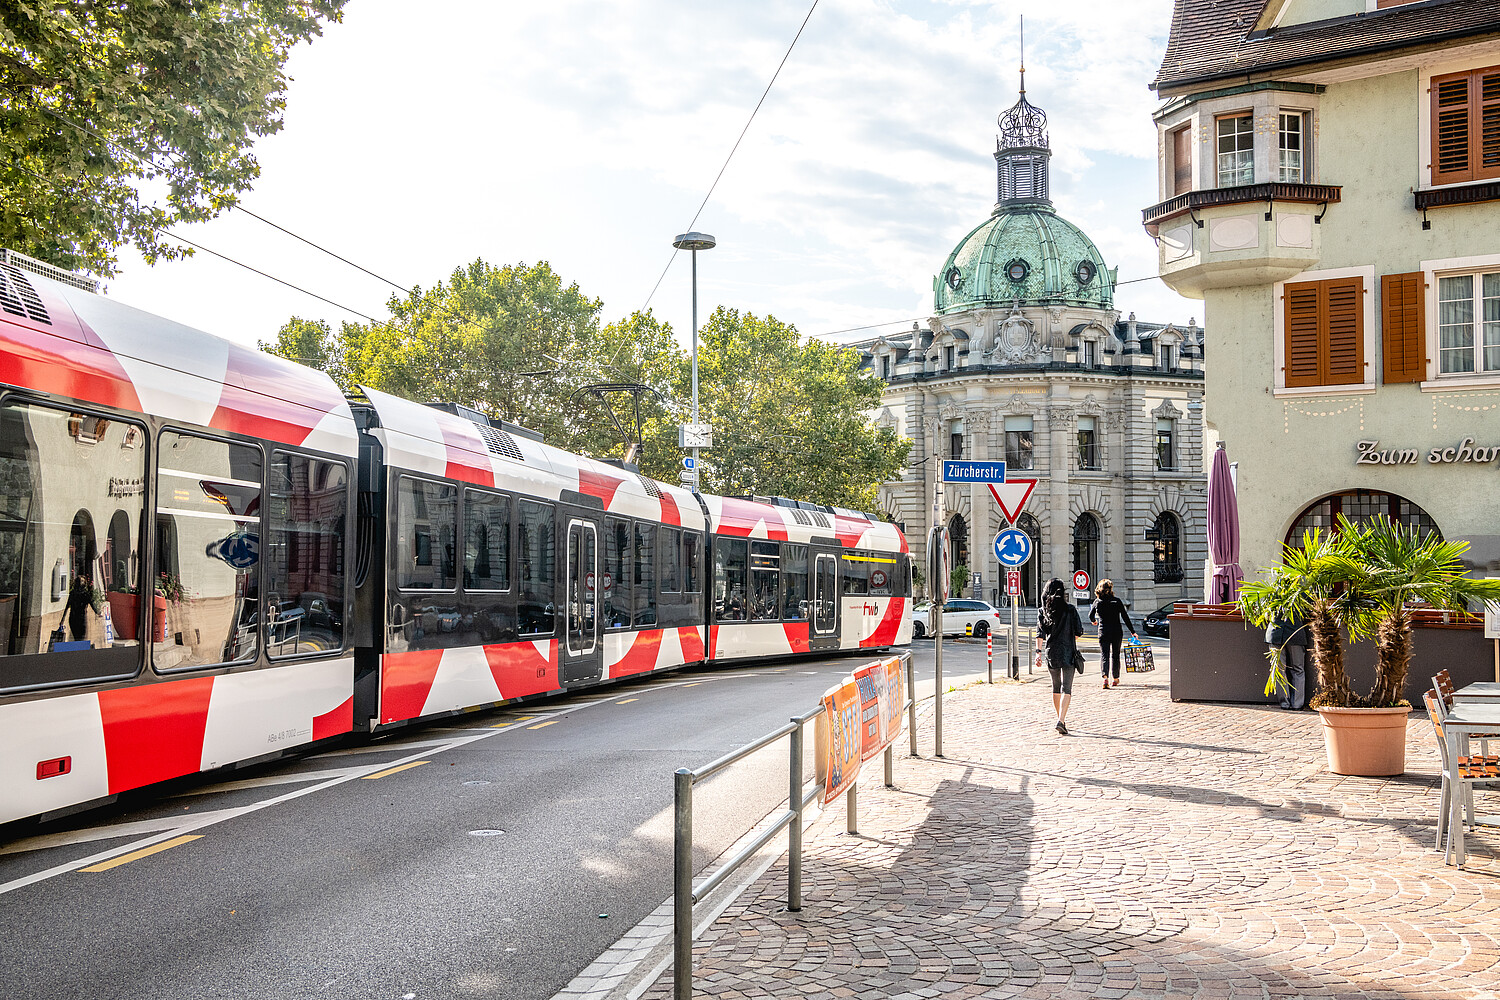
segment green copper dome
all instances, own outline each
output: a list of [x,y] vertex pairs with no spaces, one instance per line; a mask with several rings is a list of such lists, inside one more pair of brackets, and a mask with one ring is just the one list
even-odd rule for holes
[[1023,305],[1078,305],[1111,308],[1115,277],[1090,239],[1080,229],[1058,216],[1048,203],[1035,201],[1002,209],[971,231],[959,242],[934,280],[935,310],[940,315],[980,308],[1009,307],[1015,299]]

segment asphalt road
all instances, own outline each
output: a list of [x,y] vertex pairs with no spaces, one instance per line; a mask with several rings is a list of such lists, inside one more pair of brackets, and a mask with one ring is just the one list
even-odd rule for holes
[[[13,839],[0,843],[0,967],[6,970],[6,995],[41,1000],[169,1000],[210,997],[303,998],[531,998],[551,996],[671,894],[672,774],[678,767],[697,767],[751,741],[815,705],[817,697],[867,656],[807,660],[677,674],[408,729],[386,739],[328,750],[313,756],[185,780],[43,828],[5,831]],[[783,741],[700,785],[695,800],[695,865],[699,871],[785,800],[787,765]],[[944,689],[984,679],[984,643],[945,641]],[[919,697],[932,693],[933,642],[915,643]]]

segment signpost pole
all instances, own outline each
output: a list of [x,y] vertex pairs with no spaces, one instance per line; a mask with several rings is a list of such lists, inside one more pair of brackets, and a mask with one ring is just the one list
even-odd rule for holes
[[1010,601],[1009,649],[1011,654],[1009,671],[1011,679],[1019,680],[1018,615],[1019,594],[1011,594]]

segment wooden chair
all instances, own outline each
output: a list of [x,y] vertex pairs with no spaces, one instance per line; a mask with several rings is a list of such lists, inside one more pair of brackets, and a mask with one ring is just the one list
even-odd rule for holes
[[[1460,755],[1456,761],[1450,761],[1443,726],[1444,713],[1440,696],[1432,689],[1424,694],[1424,701],[1437,738],[1442,766],[1440,805],[1435,849],[1452,853],[1449,812],[1453,794],[1463,794],[1465,827],[1472,828],[1475,824],[1473,794],[1474,786],[1500,783],[1500,755]],[[1460,786],[1455,792],[1455,784]]]
[[[1454,702],[1455,687],[1452,681],[1450,672],[1445,667],[1432,676],[1433,690],[1439,695],[1439,705],[1444,719],[1451,710]],[[1472,738],[1480,740],[1480,750],[1482,755],[1489,754],[1489,740],[1500,740],[1500,733],[1475,734]]]

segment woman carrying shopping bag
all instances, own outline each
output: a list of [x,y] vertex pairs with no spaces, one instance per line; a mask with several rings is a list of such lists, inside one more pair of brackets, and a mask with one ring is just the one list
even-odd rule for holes
[[1111,580],[1103,579],[1096,587],[1096,598],[1089,616],[1090,622],[1099,622],[1099,641],[1102,659],[1103,687],[1107,690],[1111,685],[1111,664],[1113,677],[1113,686],[1118,686],[1120,678],[1123,632],[1128,629],[1133,639],[1139,639],[1123,601],[1114,594]]
[[1077,611],[1066,595],[1061,579],[1054,578],[1048,582],[1044,590],[1037,633],[1037,653],[1042,654],[1044,639],[1046,664],[1052,679],[1054,707],[1057,715],[1056,731],[1062,735],[1068,735],[1065,720],[1070,700],[1074,670],[1082,671],[1082,656],[1077,648],[1076,639],[1083,634],[1083,627]]

